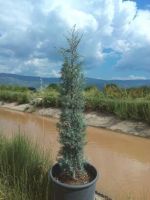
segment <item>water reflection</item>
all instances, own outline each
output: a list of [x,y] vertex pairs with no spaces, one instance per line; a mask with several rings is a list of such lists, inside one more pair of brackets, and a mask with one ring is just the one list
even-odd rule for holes
[[[88,133],[88,143],[86,147],[86,158],[92,163],[96,166],[100,174],[100,178],[97,184],[97,190],[102,192],[106,194],[116,200],[126,200],[128,196],[133,196],[132,200],[133,199],[138,200],[150,200],[150,193],[149,189],[150,181],[150,140],[142,138],[135,137],[117,133],[103,129],[88,127],[87,131]],[[43,117],[37,116],[33,114],[29,114],[2,109],[0,109],[0,130],[3,130],[3,133],[9,137],[11,137],[13,132],[14,135],[18,128],[27,135],[33,140],[37,142],[42,148],[46,149],[50,147],[54,160],[58,150],[58,135],[56,127],[56,120]]]

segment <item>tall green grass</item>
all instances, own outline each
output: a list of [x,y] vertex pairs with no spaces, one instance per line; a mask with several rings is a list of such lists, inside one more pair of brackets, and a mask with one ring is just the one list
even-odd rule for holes
[[31,91],[27,88],[26,87],[14,86],[0,85],[0,101],[9,102],[16,102],[20,104],[27,103],[29,103],[31,98]]
[[[113,114],[122,119],[141,121],[148,122],[146,123],[150,124],[150,99],[149,88],[140,88],[122,89],[115,86],[110,86],[102,92],[98,88],[94,87],[89,87],[85,89],[84,95],[85,99],[85,111],[96,111],[104,113]],[[57,87],[52,87],[44,88],[38,91],[34,94],[26,88],[22,87],[0,86],[0,101],[9,102],[18,102],[19,104],[26,103],[30,103],[36,107],[54,107],[59,108],[60,106],[59,91]]]
[[13,139],[9,139],[9,140],[2,136],[0,136],[0,199],[3,200],[47,200],[48,184],[48,170],[50,167],[51,163],[48,158],[45,154],[38,150],[37,146],[32,144],[31,143],[28,138],[20,135],[16,135]]
[[24,92],[16,91],[4,90],[0,90],[0,101],[9,102],[17,102],[19,104],[29,103],[30,101],[30,96],[29,92],[25,91]]
[[[111,98],[106,96],[101,92],[97,89],[93,88],[89,90],[84,92],[85,102],[85,111],[95,111],[103,113],[112,114],[122,119],[132,120],[148,122],[146,123],[150,124],[150,102],[148,98],[139,98],[135,99],[127,98]],[[60,107],[59,94],[59,93],[53,90],[49,90],[51,91],[47,91],[43,92],[42,101],[35,103],[35,107],[41,107],[39,106],[46,107]]]
[[104,98],[90,97],[86,97],[86,110],[89,111],[95,111],[109,114],[113,114],[122,119],[126,119],[131,120],[148,122],[146,123],[150,124],[150,101],[146,100],[132,100],[124,99],[126,100],[114,99]]

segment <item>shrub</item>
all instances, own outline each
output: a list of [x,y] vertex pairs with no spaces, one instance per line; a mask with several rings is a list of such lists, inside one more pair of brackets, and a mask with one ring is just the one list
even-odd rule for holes
[[27,103],[29,103],[30,99],[30,95],[29,92],[22,92],[14,91],[4,90],[0,90],[0,101],[11,102],[16,102],[20,104]]
[[59,125],[58,123],[60,137],[59,141],[61,145],[58,157],[58,162],[63,172],[73,178],[77,178],[79,174],[83,174],[85,171],[84,167],[85,163],[84,157],[84,153],[83,149],[85,144],[85,125],[83,116],[84,104],[83,89],[84,91],[84,82],[83,75],[81,69],[80,57],[77,51],[78,46],[80,42],[80,38],[74,28],[71,33],[70,37],[66,39],[68,43],[68,48],[62,50],[62,54],[64,58],[64,62],[63,66],[61,70],[61,88],[60,92],[61,110],[62,110]]
[[58,107],[60,105],[58,95],[59,97],[59,93],[55,91],[50,91],[52,92],[49,92],[45,94],[44,95],[42,102],[42,105],[45,107]]

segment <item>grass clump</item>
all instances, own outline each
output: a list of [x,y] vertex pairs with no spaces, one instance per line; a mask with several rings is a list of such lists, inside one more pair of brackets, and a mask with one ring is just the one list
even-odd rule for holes
[[13,139],[9,140],[2,136],[0,136],[0,199],[17,200],[47,200],[48,180],[48,173],[49,165],[48,158],[42,153],[37,149],[36,145],[31,144],[31,142],[25,136],[17,135]]
[[30,99],[30,95],[28,91],[20,92],[22,91],[14,91],[4,90],[0,90],[0,100],[6,102],[17,102],[19,104],[29,103]]

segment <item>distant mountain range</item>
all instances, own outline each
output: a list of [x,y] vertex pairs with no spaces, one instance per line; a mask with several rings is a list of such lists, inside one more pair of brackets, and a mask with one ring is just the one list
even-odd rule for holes
[[[21,75],[4,73],[0,73],[0,84],[11,85],[16,85],[30,87],[39,88],[41,84],[41,79],[43,85],[46,86],[52,83],[59,83],[60,79],[58,78],[45,78],[30,76],[25,76]],[[142,80],[106,80],[91,78],[86,78],[86,84],[87,86],[91,85],[95,85],[96,86],[100,89],[103,89],[106,84],[110,84],[111,83],[116,84],[121,87],[125,88],[134,87],[146,86],[150,86],[150,79]]]

